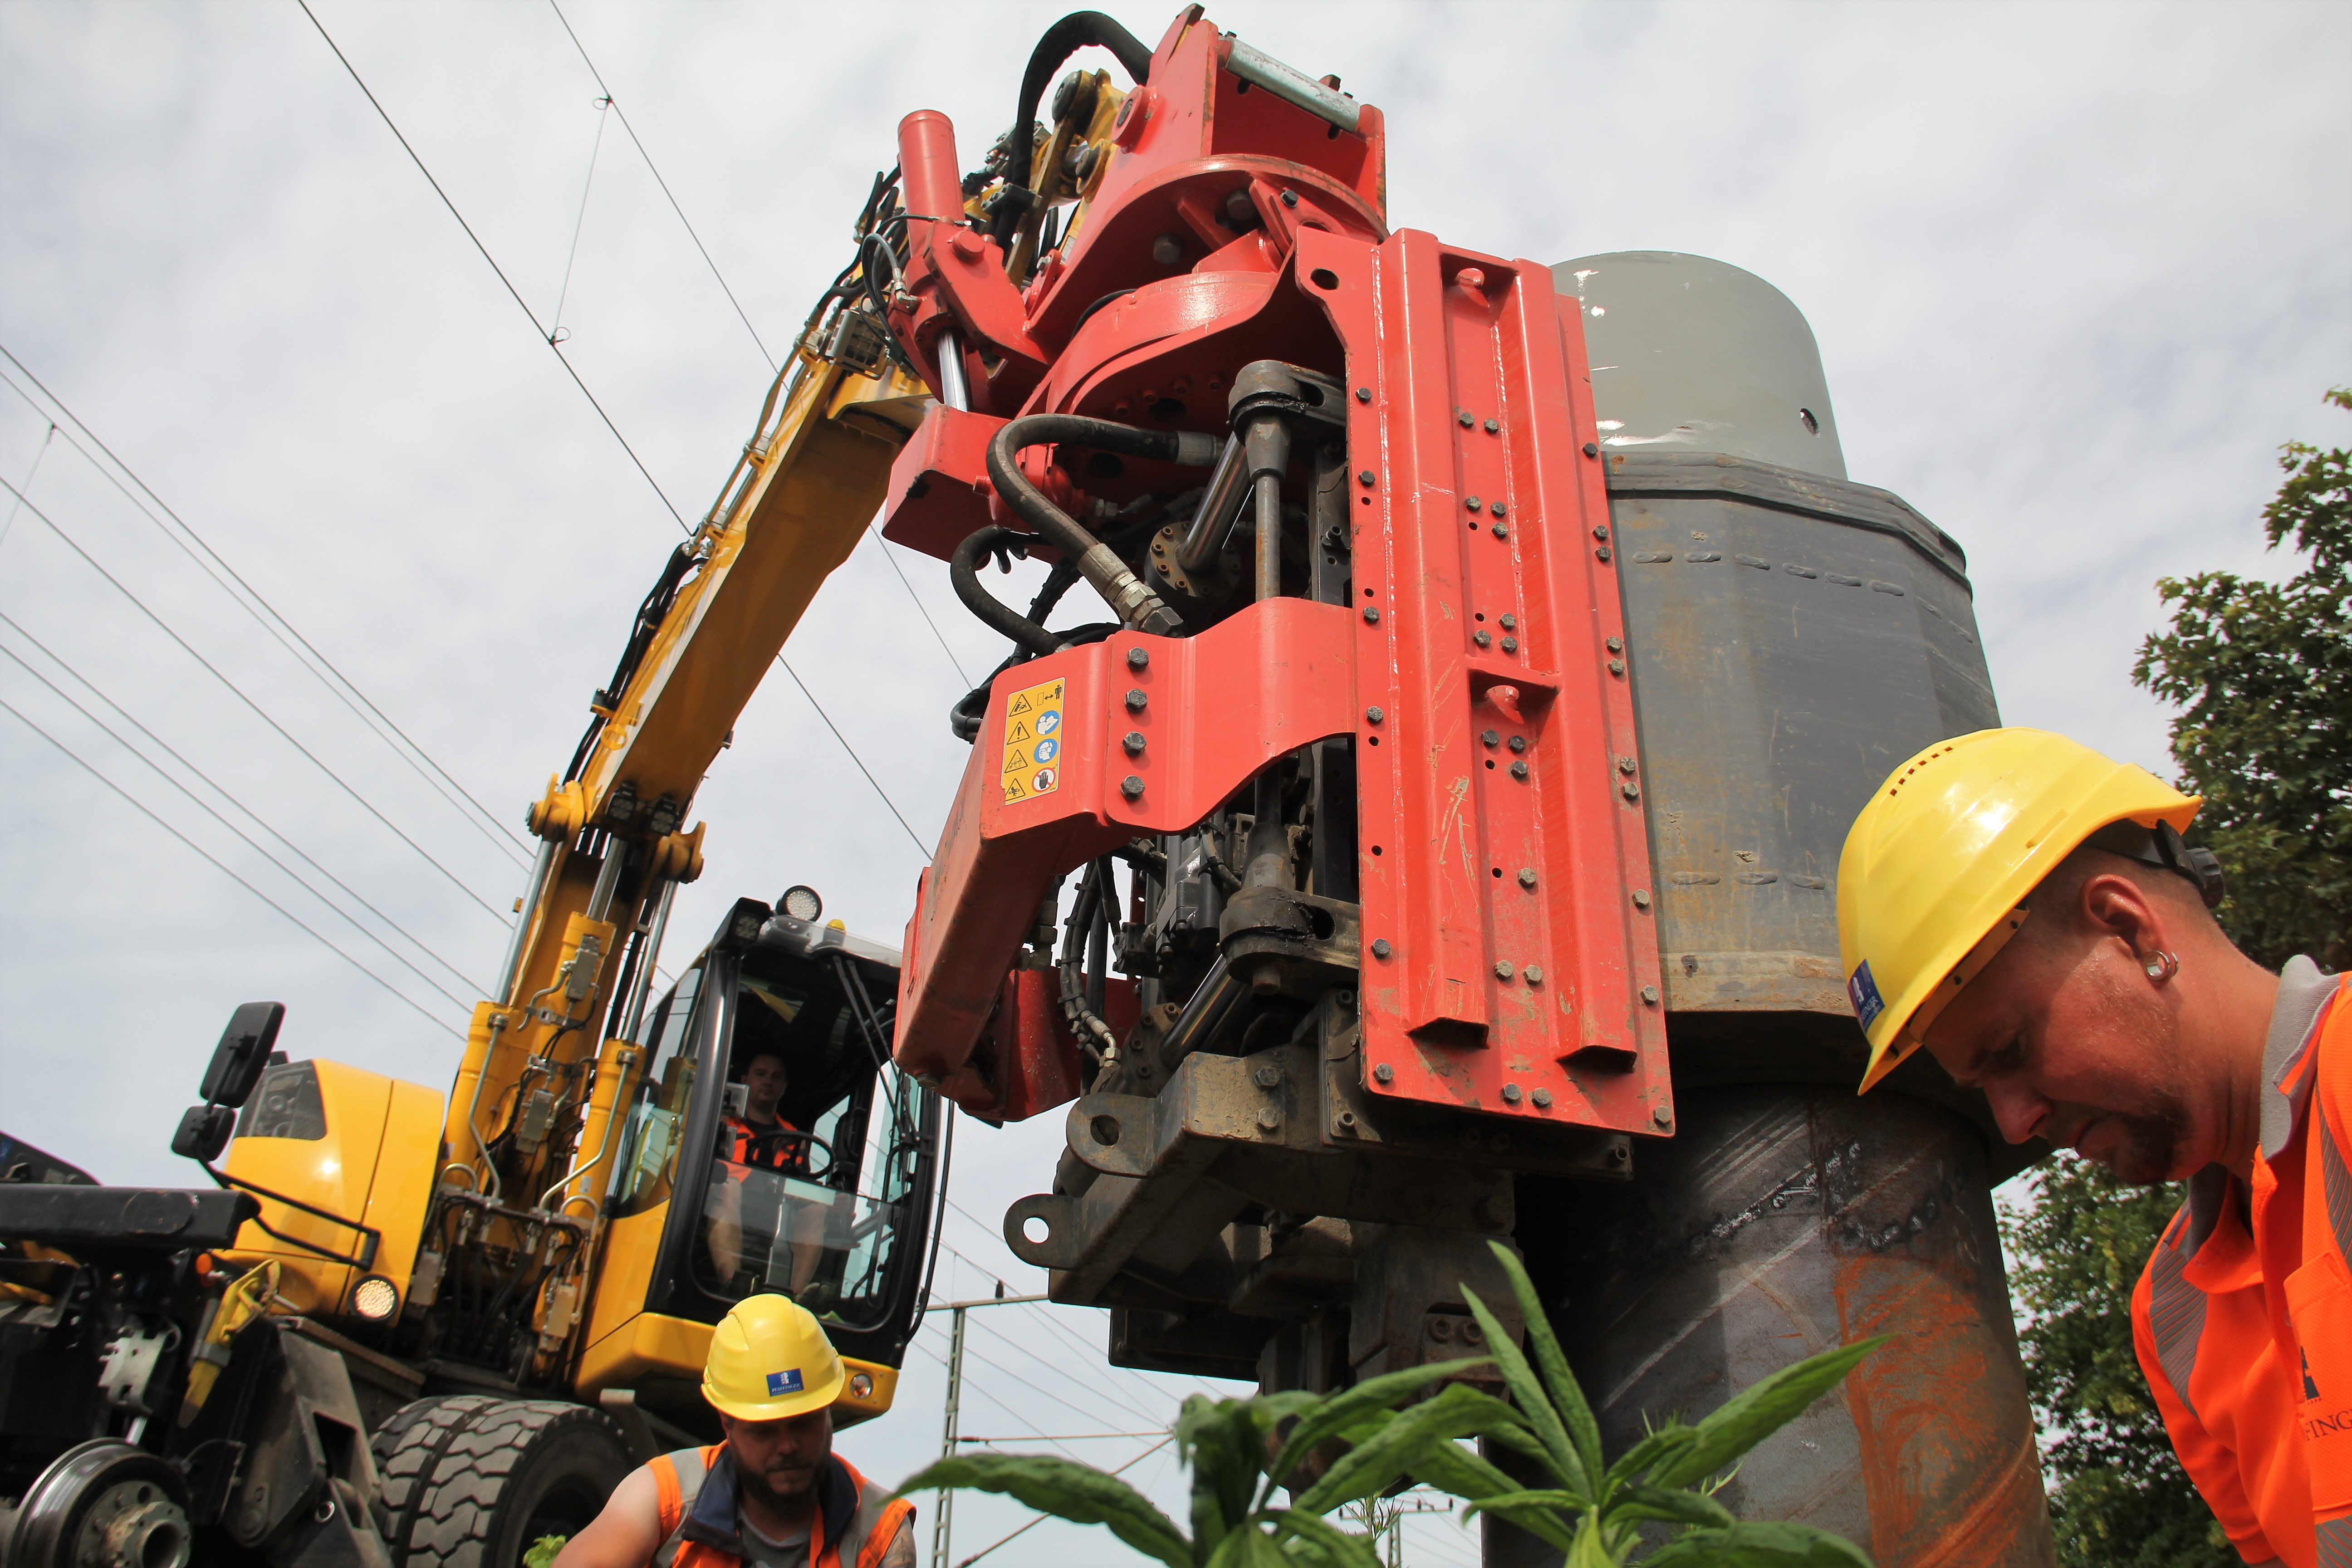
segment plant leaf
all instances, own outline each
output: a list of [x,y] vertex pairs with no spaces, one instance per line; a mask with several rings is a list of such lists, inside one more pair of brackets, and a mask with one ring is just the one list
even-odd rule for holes
[[1333,1568],[1382,1568],[1376,1552],[1368,1538],[1343,1531],[1320,1516],[1296,1510],[1271,1510],[1257,1516],[1273,1524],[1276,1540],[1290,1536],[1306,1547],[1309,1559],[1329,1564]]
[[1553,1490],[1504,1492],[1470,1503],[1464,1511],[1465,1522],[1475,1512],[1486,1511],[1506,1520],[1517,1528],[1567,1552],[1576,1540],[1575,1522],[1556,1499],[1574,1500],[1574,1494]]
[[1696,1430],[1670,1417],[1664,1425],[1658,1426],[1625,1452],[1611,1466],[1603,1480],[1603,1489],[1639,1478],[1696,1441]]
[[1682,1534],[1643,1561],[1642,1568],[1872,1568],[1869,1557],[1848,1541],[1810,1526],[1782,1521],[1739,1522],[1724,1528],[1694,1530]]
[[1254,1515],[1230,1532],[1208,1556],[1205,1568],[1288,1568],[1286,1554],[1275,1541],[1259,1529]]
[[1037,1511],[1078,1523],[1106,1525],[1120,1542],[1171,1568],[1194,1568],[1192,1545],[1168,1517],[1128,1483],[1089,1466],[1056,1457],[982,1453],[953,1456],[938,1460],[902,1481],[895,1490],[901,1496],[935,1489],[977,1489],[1007,1495]]
[[1192,1522],[1195,1540],[1204,1548],[1216,1546],[1248,1513],[1263,1451],[1258,1429],[1246,1400],[1213,1400],[1195,1394],[1184,1402],[1176,1428],[1180,1457],[1192,1468]]
[[1740,1393],[1691,1427],[1694,1441],[1655,1468],[1650,1478],[1654,1485],[1670,1488],[1691,1484],[1725,1468],[1767,1436],[1798,1415],[1843,1380],[1853,1366],[1894,1336],[1881,1335],[1817,1354],[1768,1376]]
[[1486,1407],[1498,1403],[1457,1383],[1433,1398],[1398,1414],[1384,1428],[1339,1458],[1319,1480],[1294,1499],[1294,1507],[1318,1514],[1381,1491],[1438,1446],[1451,1447],[1455,1438],[1477,1432],[1495,1420]]
[[1728,1510],[1708,1494],[1692,1489],[1668,1489],[1634,1483],[1613,1496],[1603,1510],[1604,1521],[1612,1525],[1627,1521],[1654,1520],[1706,1527],[1729,1526],[1737,1521]]
[[1499,1320],[1466,1282],[1461,1286],[1462,1295],[1486,1333],[1491,1354],[1503,1373],[1529,1431],[1543,1444],[1553,1469],[1573,1490],[1591,1492],[1593,1479],[1588,1473],[1559,1413],[1532,1366]]
[[1465,1520],[1482,1511],[1504,1511],[1538,1507],[1580,1510],[1590,1506],[1590,1501],[1579,1494],[1559,1489],[1538,1489],[1507,1492],[1469,1502],[1463,1512]]
[[1305,1414],[1289,1434],[1267,1471],[1272,1486],[1283,1485],[1299,1462],[1313,1449],[1371,1415],[1392,1407],[1407,1395],[1420,1392],[1431,1383],[1469,1366],[1485,1364],[1483,1361],[1431,1363],[1368,1379],[1328,1398],[1315,1409]]
[[1534,1285],[1517,1254],[1498,1241],[1488,1244],[1509,1278],[1527,1326],[1527,1347],[1582,1465],[1586,1485],[1603,1473],[1603,1452],[1597,1421],[1553,1331]]

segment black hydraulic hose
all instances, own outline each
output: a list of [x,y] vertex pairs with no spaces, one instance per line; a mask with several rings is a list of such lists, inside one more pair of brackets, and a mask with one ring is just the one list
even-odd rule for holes
[[[1089,10],[1071,13],[1051,26],[1039,39],[1024,72],[1011,133],[1007,136],[1004,180],[1008,187],[1026,188],[1030,183],[1033,135],[1031,130],[1047,85],[1065,61],[1079,48],[1092,45],[1108,50],[1137,85],[1147,81],[1153,52],[1114,19],[1102,13]],[[1009,200],[998,211],[992,229],[999,245],[1009,246],[1024,208]]]
[[1072,562],[1129,627],[1171,636],[1181,627],[1181,618],[1139,579],[1118,555],[1066,514],[1019,470],[1018,455],[1027,446],[1066,443],[1133,458],[1205,467],[1214,461],[1223,445],[1216,438],[1193,433],[1151,431],[1108,420],[1066,414],[1037,414],[1012,420],[995,433],[986,450],[987,471],[996,491],[1023,521]]
[[951,584],[958,597],[981,620],[1034,655],[1051,653],[1059,646],[1059,639],[1036,621],[1025,616],[993,596],[979,580],[978,566],[993,553],[1026,543],[1028,536],[1012,529],[992,524],[977,531],[959,543],[950,557]]

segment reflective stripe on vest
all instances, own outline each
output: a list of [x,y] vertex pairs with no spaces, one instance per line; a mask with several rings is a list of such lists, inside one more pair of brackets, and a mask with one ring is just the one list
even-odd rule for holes
[[[707,1539],[689,1538],[688,1527],[700,1492],[726,1447],[722,1444],[675,1451],[650,1461],[659,1500],[659,1524],[665,1538],[648,1568],[736,1568],[747,1560],[744,1553]],[[878,1488],[836,1454],[828,1460],[855,1499],[837,1540],[828,1540],[826,1512],[838,1510],[820,1507],[812,1520],[808,1548],[810,1568],[877,1568],[902,1525],[913,1514],[913,1505]]]
[[2206,1294],[2186,1281],[2185,1273],[2194,1251],[2187,1244],[2191,1217],[2186,1205],[2157,1247],[2147,1268],[2151,1289],[2149,1319],[2159,1363],[2178,1398],[2195,1414],[2195,1405],[2190,1393],[2190,1381],[2208,1312]]

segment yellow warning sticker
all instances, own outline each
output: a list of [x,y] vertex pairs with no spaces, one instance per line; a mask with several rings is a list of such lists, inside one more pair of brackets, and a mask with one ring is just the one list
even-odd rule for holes
[[1008,704],[1000,773],[1004,801],[1009,804],[1055,791],[1060,781],[1059,754],[1063,742],[1062,726],[1065,682],[1056,680],[1015,692]]

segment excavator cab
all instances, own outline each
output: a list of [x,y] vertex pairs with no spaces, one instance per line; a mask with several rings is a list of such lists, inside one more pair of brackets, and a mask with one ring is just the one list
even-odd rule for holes
[[[646,1058],[623,1119],[607,1208],[613,1242],[599,1314],[612,1319],[625,1296],[663,1321],[714,1325],[736,1301],[761,1290],[786,1294],[815,1313],[853,1372],[840,1417],[856,1419],[887,1408],[897,1365],[917,1323],[934,1247],[945,1112],[938,1096],[900,1071],[889,1055],[899,955],[820,921],[815,895],[795,888],[777,910],[744,900],[646,1020]],[[641,1402],[660,1403],[659,1386],[700,1370],[644,1364],[629,1378]],[[593,1372],[606,1340],[646,1341],[614,1321],[592,1328],[586,1369]],[[632,1271],[643,1275],[642,1292],[623,1282]]]

